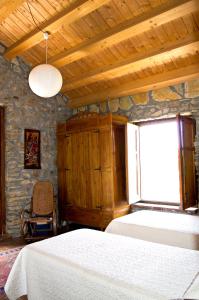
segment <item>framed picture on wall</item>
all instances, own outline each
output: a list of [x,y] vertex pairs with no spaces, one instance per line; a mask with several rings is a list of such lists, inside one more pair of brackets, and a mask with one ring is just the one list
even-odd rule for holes
[[41,168],[40,161],[40,132],[39,130],[29,129],[25,129],[24,132],[24,169],[39,169]]

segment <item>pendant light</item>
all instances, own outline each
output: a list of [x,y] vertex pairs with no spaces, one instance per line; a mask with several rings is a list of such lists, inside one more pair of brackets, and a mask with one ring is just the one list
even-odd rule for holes
[[30,72],[28,82],[29,80],[29,85],[32,91],[37,95],[44,98],[47,98],[55,96],[61,89],[63,81],[62,76],[59,70],[53,66],[47,63],[48,40],[49,35],[48,32],[44,32],[39,27],[36,23],[33,15],[31,11],[29,3],[27,2],[28,8],[32,18],[37,28],[42,32],[44,36],[44,40],[46,41],[46,59],[45,64],[41,64],[33,68]]
[[47,48],[48,34],[46,31],[44,34],[44,38],[46,41],[46,62],[45,64],[41,64],[33,68],[29,75],[29,85],[32,91],[37,95],[41,97],[47,98],[55,96],[60,90],[62,86],[63,80],[62,81],[62,76],[59,70],[53,66],[47,63]]

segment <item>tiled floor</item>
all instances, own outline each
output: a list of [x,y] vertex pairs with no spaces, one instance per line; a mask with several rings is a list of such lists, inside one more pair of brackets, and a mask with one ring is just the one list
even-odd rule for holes
[[21,238],[18,238],[12,239],[11,238],[9,239],[0,240],[0,252],[10,249],[15,248],[17,247],[26,245],[25,241]]

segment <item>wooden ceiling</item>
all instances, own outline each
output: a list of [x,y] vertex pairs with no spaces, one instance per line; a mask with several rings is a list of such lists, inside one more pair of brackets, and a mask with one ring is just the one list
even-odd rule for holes
[[[37,24],[42,30],[50,33],[48,45],[48,62],[60,69],[64,79],[63,87],[61,92],[69,98],[68,106],[75,107],[98,102],[117,97],[132,94],[162,87],[199,77],[199,0],[27,0]],[[7,48],[4,56],[9,59],[20,56],[34,66],[45,61],[45,43],[43,39],[43,35],[37,28],[33,21],[26,1],[20,0],[0,0],[0,40]]]

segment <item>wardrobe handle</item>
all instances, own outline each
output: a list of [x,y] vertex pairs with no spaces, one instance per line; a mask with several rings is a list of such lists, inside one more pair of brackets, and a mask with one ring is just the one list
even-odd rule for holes
[[102,209],[104,207],[101,205],[96,206],[97,209]]

